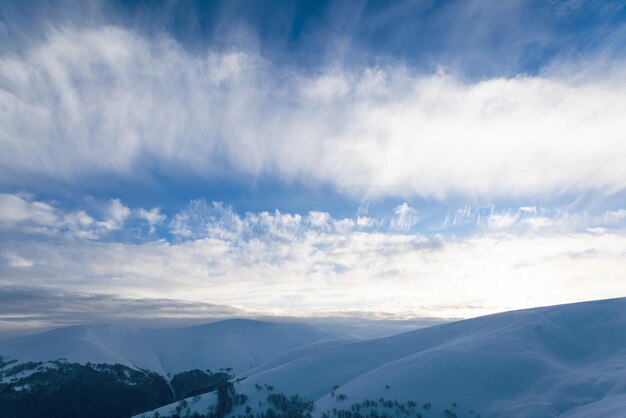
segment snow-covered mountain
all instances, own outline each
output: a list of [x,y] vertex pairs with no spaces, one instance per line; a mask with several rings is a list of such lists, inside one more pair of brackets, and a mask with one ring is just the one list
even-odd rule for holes
[[[626,417],[626,299],[622,298],[510,312],[450,323],[380,339],[347,342],[297,350],[244,373],[245,380],[236,385],[236,390],[247,395],[249,405],[256,405],[267,398],[267,392],[258,388],[267,384],[273,386],[274,390],[288,395],[297,394],[316,402],[315,414],[338,408],[350,409],[352,403],[381,397],[403,401],[431,402],[435,407],[456,404],[465,411],[478,410],[483,417]],[[191,408],[204,408],[214,395],[189,403]],[[173,405],[159,410],[162,414],[174,409]],[[426,410],[422,416],[430,416]]]
[[0,342],[0,355],[25,361],[43,361],[64,358],[71,362],[120,364],[130,367],[148,369],[164,375],[197,368],[216,370],[229,367],[236,373],[241,373],[285,353],[320,342],[335,343],[349,339],[346,335],[328,332],[306,324],[292,324],[236,319],[232,319],[193,327],[170,329],[141,329],[104,325],[76,326],[66,327],[43,333]]
[[[0,355],[21,360],[49,360],[64,358],[71,362],[117,363],[132,367],[149,369],[165,375],[195,368],[216,370],[230,366],[241,381],[235,385],[237,392],[247,395],[247,405],[267,404],[268,393],[296,394],[316,403],[315,416],[336,409],[350,409],[351,404],[371,399],[394,399],[401,402],[416,401],[418,406],[430,401],[434,408],[419,411],[425,417],[441,415],[443,409],[455,404],[456,416],[475,416],[471,411],[479,411],[483,417],[623,417],[626,406],[626,299],[622,298],[517,311],[449,323],[383,338],[358,340],[302,324],[286,324],[244,320],[228,320],[196,327],[157,330],[104,326],[81,326],[64,328],[37,335],[0,342]],[[187,407],[202,413],[216,400],[213,393],[187,401]],[[159,409],[160,414],[175,410],[176,403]],[[240,413],[244,405],[238,405],[233,412]]]

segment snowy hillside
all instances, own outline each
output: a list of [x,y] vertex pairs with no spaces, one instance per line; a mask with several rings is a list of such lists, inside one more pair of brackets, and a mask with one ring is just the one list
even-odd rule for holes
[[258,321],[233,319],[187,328],[152,330],[103,325],[67,327],[35,335],[0,342],[0,355],[21,360],[43,361],[64,358],[71,362],[84,363],[109,363],[152,370],[163,375],[197,368],[214,370],[231,367],[234,373],[241,373],[284,353],[319,342],[345,340],[346,336],[327,332],[306,324],[286,324]]
[[[315,414],[319,415],[334,408],[349,409],[352,403],[381,397],[402,401],[430,402],[438,408],[456,403],[463,411],[479,411],[483,417],[623,417],[626,395],[626,299],[615,299],[511,312],[451,323],[375,340],[353,341],[309,351],[294,352],[288,362],[269,363],[245,374],[247,378],[236,386],[237,392],[247,395],[249,405],[257,405],[267,399],[267,391],[259,387],[270,384],[274,393],[297,394],[316,402]],[[189,402],[192,413],[195,405],[207,406],[204,398]]]

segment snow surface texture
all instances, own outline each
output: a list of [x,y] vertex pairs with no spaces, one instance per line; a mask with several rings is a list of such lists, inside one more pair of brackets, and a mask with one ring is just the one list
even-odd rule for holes
[[[445,324],[385,338],[303,348],[244,373],[247,378],[236,386],[237,391],[249,397],[248,404],[256,405],[267,397],[267,391],[257,389],[254,384],[275,386],[274,392],[297,394],[316,402],[316,415],[333,408],[349,409],[351,403],[381,397],[403,401],[432,402],[434,407],[456,403],[465,410],[478,410],[482,417],[626,417],[626,299],[622,298],[510,312]],[[205,412],[208,399],[189,401],[191,411]],[[339,401],[330,391],[336,385],[340,386],[334,393],[346,394],[347,399]],[[176,408],[174,404],[159,410],[163,412]]]
[[222,368],[232,367],[234,373],[239,374],[284,353],[319,342],[345,341],[348,337],[303,324],[283,324],[259,321],[232,319],[193,327],[173,329],[137,329],[104,325],[67,327],[31,336],[22,337],[0,342],[0,355],[22,361],[42,361],[66,358],[69,362],[121,364],[130,367],[152,370],[163,375],[199,368],[216,371]]

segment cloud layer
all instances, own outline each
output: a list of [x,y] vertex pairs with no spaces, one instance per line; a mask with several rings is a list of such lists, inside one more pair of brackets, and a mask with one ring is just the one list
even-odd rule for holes
[[96,323],[116,323],[125,325],[146,326],[186,325],[204,323],[210,320],[249,315],[251,313],[224,306],[214,305],[200,301],[194,302],[166,299],[134,299],[94,293],[88,294],[39,288],[32,288],[21,286],[1,286],[0,291],[0,339],[36,332],[43,329],[69,325]]
[[[29,236],[38,232],[26,231],[22,237],[3,243],[0,249],[0,275],[5,286],[23,286],[50,291],[105,295],[110,298],[178,300],[182,305],[204,303],[231,306],[235,309],[269,315],[314,316],[354,312],[402,317],[465,317],[518,308],[620,296],[626,293],[626,285],[621,274],[626,268],[626,231],[623,226],[626,212],[620,210],[594,215],[583,213],[557,214],[538,208],[523,207],[517,211],[500,211],[493,209],[483,218],[472,215],[472,210],[460,211],[456,223],[473,219],[476,228],[473,234],[459,236],[449,233],[423,234],[406,219],[414,209],[405,204],[397,206],[388,217],[359,223],[363,213],[353,218],[336,219],[324,212],[297,213],[265,212],[238,215],[224,203],[200,201],[191,202],[170,220],[168,226],[173,240],[155,239],[137,244],[60,235],[55,241],[29,240]],[[41,202],[29,201],[30,206],[41,206]],[[113,207],[123,206],[119,200]]]
[[397,63],[372,67],[328,66],[311,73],[275,65],[253,49],[209,50],[191,53],[166,35],[150,38],[120,27],[106,26],[88,29],[50,29],[40,41],[31,43],[21,52],[5,52],[0,58],[0,174],[4,187],[25,187],[25,183],[46,177],[71,185],[102,174],[148,178],[151,172],[205,179],[269,176],[282,181],[329,185],[342,193],[361,197],[410,196],[435,197],[546,197],[589,192],[608,194],[626,189],[626,124],[620,110],[626,107],[626,75],[617,63],[610,69],[585,62],[574,74],[559,71],[557,63],[544,75],[466,81],[443,70],[434,74],[418,73]]

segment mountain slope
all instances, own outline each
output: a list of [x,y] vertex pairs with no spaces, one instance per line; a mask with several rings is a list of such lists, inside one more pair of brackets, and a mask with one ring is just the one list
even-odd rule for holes
[[155,330],[103,325],[67,327],[35,335],[0,342],[0,355],[21,360],[43,361],[64,358],[71,362],[86,363],[107,363],[147,369],[163,374],[172,373],[198,368],[216,370],[222,368],[231,367],[235,373],[240,373],[291,350],[322,341],[334,341],[348,338],[342,335],[327,332],[305,324],[287,324],[237,319],[217,322],[195,327]]
[[580,405],[596,401],[614,393],[626,391],[626,299],[612,300],[520,311],[465,321],[428,332],[411,334],[424,340],[431,338],[438,332],[452,333],[447,340],[360,376],[346,384],[344,390],[357,396],[368,391],[376,381],[392,381],[399,387],[398,396],[408,396],[412,393],[426,393],[434,400],[441,401],[452,396],[464,404],[487,413],[512,416],[557,416]]
[[[340,391],[353,401],[382,396],[406,400],[420,398],[440,403],[454,401],[492,416],[557,416],[580,405],[598,401],[609,395],[626,394],[626,299],[610,300],[518,311],[452,323],[376,340],[349,343],[301,358],[283,367],[254,376],[245,382],[249,386],[260,380],[274,385],[279,391],[296,392],[317,400],[320,411],[337,405],[337,401],[327,393],[334,384],[341,385]],[[312,376],[304,382],[301,376]]]
[[[466,411],[477,410],[484,417],[623,417],[626,396],[626,299],[614,299],[510,312],[445,324],[385,338],[361,341],[352,341],[308,351],[304,350],[275,364],[269,362],[246,373],[247,379],[237,385],[237,391],[247,395],[251,406],[267,398],[268,393],[258,388],[266,384],[287,395],[296,394],[317,402],[316,415],[334,408],[349,409],[353,402],[379,398],[431,402],[440,410],[455,402]],[[339,386],[334,395],[330,392],[335,384]],[[346,396],[345,400],[338,400],[338,393]]]

